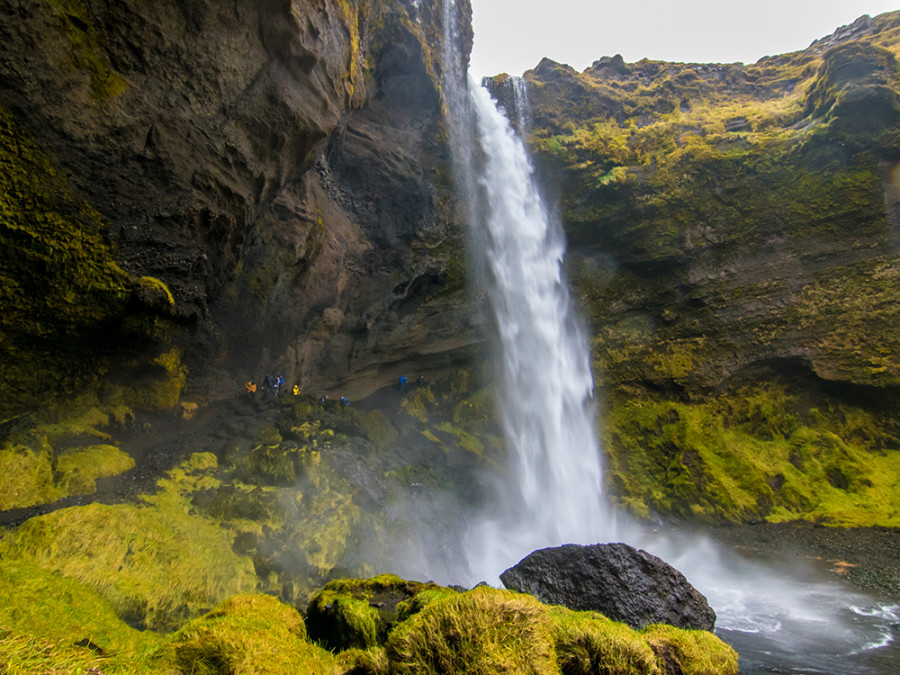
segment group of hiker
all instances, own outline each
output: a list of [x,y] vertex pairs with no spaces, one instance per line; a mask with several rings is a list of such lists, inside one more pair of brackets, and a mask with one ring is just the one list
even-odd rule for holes
[[[284,379],[283,375],[273,376],[267,373],[261,385],[257,385],[255,381],[251,379],[245,385],[245,391],[250,398],[253,398],[257,392],[264,394],[268,391],[273,397],[278,397],[284,387]],[[292,394],[297,397],[300,393],[299,384],[295,384],[292,389]]]
[[[257,385],[255,381],[251,379],[245,385],[245,390],[248,397],[252,400],[257,393],[264,394],[268,392],[274,397],[278,397],[284,386],[284,379],[283,375],[273,376],[267,373],[261,384]],[[399,390],[404,391],[407,386],[408,378],[404,375],[399,376]],[[349,407],[350,402],[346,396],[341,396],[339,400],[341,408]],[[323,407],[329,402],[329,398],[326,394],[319,397],[318,402]],[[292,390],[292,396],[299,396],[300,389],[298,384],[294,384]],[[425,377],[420,375],[415,383],[419,386],[425,386]]]

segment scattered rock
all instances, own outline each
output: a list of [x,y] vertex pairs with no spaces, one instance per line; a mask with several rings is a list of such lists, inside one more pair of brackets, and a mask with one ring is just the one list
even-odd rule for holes
[[562,605],[575,610],[593,610],[634,627],[662,622],[677,627],[712,631],[717,617],[703,595],[692,586],[681,573],[657,557],[622,543],[581,546],[572,544],[535,551],[513,567],[501,574],[501,580],[508,589],[532,594],[544,603]]

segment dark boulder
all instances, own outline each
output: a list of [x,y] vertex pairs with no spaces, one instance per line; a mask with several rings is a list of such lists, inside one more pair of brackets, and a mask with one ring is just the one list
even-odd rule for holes
[[713,631],[716,617],[705,597],[691,585],[681,573],[656,556],[621,543],[580,546],[572,544],[535,551],[500,576],[507,589],[530,594],[547,604],[562,605],[574,610],[593,610],[636,628],[655,623],[662,623],[684,628]]

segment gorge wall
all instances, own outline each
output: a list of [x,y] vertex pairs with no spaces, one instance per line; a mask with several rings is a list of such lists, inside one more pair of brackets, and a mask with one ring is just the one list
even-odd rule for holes
[[[658,511],[711,519],[806,518],[834,523],[898,523],[896,488],[900,370],[900,181],[900,83],[897,58],[900,48],[900,13],[862,18],[798,53],[765,58],[753,65],[682,64],[602,58],[583,73],[545,59],[525,76],[529,114],[526,131],[548,193],[557,199],[569,240],[572,279],[592,328],[596,379],[608,401],[604,432],[614,490],[638,512]],[[506,77],[497,77],[491,86],[508,106],[515,106]]]

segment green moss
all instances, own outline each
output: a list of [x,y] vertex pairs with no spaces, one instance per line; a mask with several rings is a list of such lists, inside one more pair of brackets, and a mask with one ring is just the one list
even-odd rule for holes
[[351,649],[340,652],[336,658],[339,672],[349,675],[388,675],[390,671],[390,664],[384,647],[365,650]]
[[398,431],[384,412],[377,410],[360,413],[358,410],[353,412],[360,425],[362,432],[369,441],[384,449],[389,449],[393,447],[400,435]]
[[367,650],[383,645],[389,633],[397,623],[405,620],[429,601],[456,592],[433,585],[406,581],[394,575],[384,574],[367,579],[342,579],[329,582],[310,602],[307,612],[307,623],[311,637],[322,642],[333,650],[355,649]]
[[[74,673],[102,672],[100,668],[107,668],[107,672],[114,672],[109,669],[109,660],[87,647],[78,646],[67,641],[58,642],[41,638],[0,627],[0,661],[4,666],[5,673],[40,673],[44,675],[67,675]],[[131,672],[141,672],[136,666]]]
[[651,675],[668,672],[659,668],[654,651],[638,632],[624,624],[615,622],[596,612],[576,612],[560,607],[554,607],[550,609],[555,631],[556,651],[560,670],[563,675],[590,675],[594,673],[603,673],[607,675],[630,675],[636,673]]
[[[97,478],[117,475],[134,467],[134,461],[116,447],[108,444],[70,447],[73,443],[83,442],[86,437],[102,440],[110,439],[106,429],[112,419],[120,422],[132,414],[129,409],[117,407],[101,409],[95,407],[84,409],[83,403],[75,403],[67,416],[56,422],[40,424],[27,429],[23,427],[0,445],[0,473],[3,477],[3,488],[0,492],[0,508],[18,508],[52,502],[69,495],[94,493],[94,482]],[[64,452],[56,452],[56,446],[68,447]],[[80,406],[85,411],[80,415],[76,412]]]
[[860,264],[844,266],[826,271],[814,282],[803,288],[798,311],[801,326],[814,336],[814,366],[826,376],[862,383],[893,387],[900,383],[900,334],[896,329],[900,322],[900,312],[896,300],[896,291],[900,277],[900,257],[877,257]]
[[273,598],[263,595],[244,595],[230,598],[206,615],[187,624],[173,636],[171,645],[179,671],[197,675],[227,673],[292,674],[302,672],[311,675],[332,675],[336,666],[330,653],[307,642],[303,619],[297,611]]
[[432,602],[399,626],[391,633],[386,647],[393,673],[422,675],[452,672],[489,673],[503,672],[527,674],[558,674],[553,646],[552,627],[547,610],[532,597],[484,587]]
[[56,483],[62,492],[69,495],[84,494],[92,494],[96,490],[95,481],[100,478],[118,475],[133,468],[136,464],[131,457],[115,446],[107,445],[97,445],[71,449],[60,453],[57,459],[57,474]]
[[172,308],[175,304],[174,297],[166,284],[160,280],[149,276],[144,276],[139,279],[140,286],[161,298],[163,303]]
[[[231,596],[205,615],[193,619],[169,635],[132,629],[120,620],[112,604],[86,585],[30,562],[0,559],[0,654],[12,672],[70,673],[97,667],[108,673],[335,673],[381,675],[392,673],[545,673],[555,675],[658,673],[673,671],[695,674],[735,674],[737,661],[735,653],[712,634],[653,625],[640,633],[593,612],[574,612],[558,607],[546,607],[532,597],[484,587],[465,592],[404,580],[392,575],[332,581],[311,602],[306,622],[296,610],[265,594],[243,594]],[[335,633],[335,645],[314,632],[326,614]],[[342,652],[336,656],[308,640],[319,639]],[[194,462],[198,470],[209,462],[200,456]]]
[[409,415],[423,423],[429,422],[429,412],[434,410],[437,404],[433,390],[429,386],[424,388],[420,387],[404,396],[401,404],[402,410]]
[[305,495],[298,495],[298,500],[303,500],[304,527],[296,532],[295,543],[304,553],[308,564],[323,576],[329,572],[339,563],[347,549],[348,541],[361,519],[361,509],[354,501],[354,491],[343,481],[335,477],[332,471],[321,464],[321,454],[311,452],[305,468],[311,490]]
[[0,510],[25,507],[54,501],[63,495],[54,484],[52,465],[52,449],[48,444],[44,443],[36,448],[23,444],[6,442],[0,449],[0,473],[3,477],[3,490],[0,490]]
[[211,607],[229,595],[253,589],[257,583],[250,560],[237,556],[232,550],[232,536],[215,521],[190,513],[187,493],[214,486],[215,456],[195,455],[192,460],[160,482],[160,490],[156,495],[145,497],[143,506],[127,505],[108,506],[99,504],[63,509],[28,520],[19,529],[4,534],[0,542],[0,550],[5,558],[35,563],[45,569],[82,582],[108,599],[119,616],[134,624],[159,630],[169,629]]
[[50,0],[57,8],[58,27],[65,36],[69,45],[69,61],[72,67],[80,71],[86,72],[89,78],[91,99],[98,104],[104,104],[123,93],[129,84],[111,67],[105,48],[102,34],[96,29],[90,12],[81,0]]
[[312,635],[331,649],[340,649],[355,648],[364,650],[378,645],[379,615],[377,609],[371,606],[369,600],[355,597],[350,594],[335,590],[326,589],[316,595],[311,602],[307,611],[310,622],[315,626],[319,617],[327,616],[329,620],[329,630],[311,631]]
[[448,422],[443,422],[436,427],[437,430],[454,438],[456,446],[474,455],[481,456],[484,452],[485,447],[483,442],[476,436]]
[[730,647],[710,632],[678,629],[671,626],[653,625],[645,628],[640,634],[650,644],[664,667],[663,672],[679,672],[685,675],[736,675],[738,671],[738,654]]
[[897,527],[900,522],[900,490],[894,479],[900,467],[896,431],[864,408],[835,403],[826,409],[809,411],[804,418],[802,400],[782,387],[771,385],[744,389],[709,402],[687,403],[671,400],[644,398],[617,402],[609,413],[606,431],[609,480],[623,504],[639,515],[652,511],[669,512],[709,521],[806,520],[832,525]]
[[404,621],[411,616],[419,612],[428,605],[439,600],[455,596],[460,591],[450,588],[430,585],[415,593],[412,597],[407,600],[398,603],[398,620]]
[[[9,643],[10,635],[0,640],[0,654],[5,652],[6,658],[0,662],[22,669],[14,672],[48,672],[39,667],[42,662],[65,672],[64,667],[71,658],[72,663],[92,663],[101,655],[107,660],[112,659],[120,663],[142,663],[163,645],[162,636],[149,631],[138,631],[124,624],[115,613],[109,602],[80,582],[48,571],[32,563],[20,561],[1,560],[0,568],[0,630],[13,631],[16,637]],[[34,670],[28,670],[28,663],[33,664]]]
[[0,260],[0,304],[5,309],[0,317],[0,346],[5,356],[0,363],[0,378],[7,386],[0,410],[15,410],[20,406],[46,399],[47,386],[35,387],[34,382],[53,383],[53,389],[74,390],[77,382],[90,379],[103,343],[101,339],[124,311],[130,292],[128,277],[116,264],[110,246],[103,236],[103,222],[99,215],[75,195],[73,188],[48,158],[5,110],[0,109],[0,246],[6,253]]
[[171,348],[150,358],[150,363],[146,364],[142,359],[136,363],[131,375],[125,383],[120,376],[116,382],[107,382],[101,385],[99,393],[101,399],[110,404],[118,404],[145,410],[161,410],[175,407],[178,403],[188,377],[188,370],[182,361],[182,351],[178,348]]

